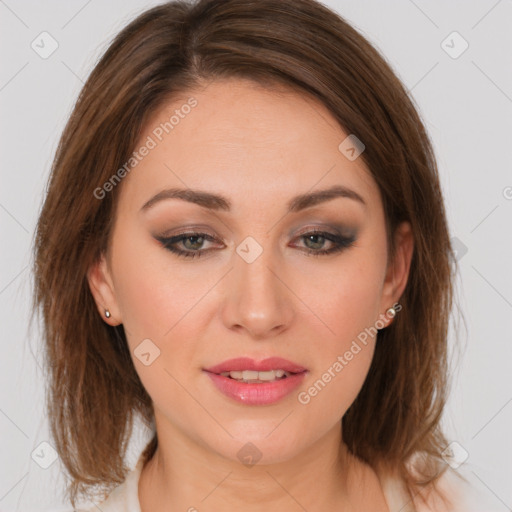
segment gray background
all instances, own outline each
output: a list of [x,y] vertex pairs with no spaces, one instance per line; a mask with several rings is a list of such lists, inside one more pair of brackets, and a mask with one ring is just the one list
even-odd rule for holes
[[[462,348],[453,365],[453,388],[444,419],[448,437],[469,454],[464,466],[498,511],[512,508],[512,388],[511,384],[512,328],[512,281],[511,264],[512,176],[511,158],[512,110],[512,4],[511,0],[451,1],[396,0],[392,2],[331,0],[326,4],[336,9],[381,50],[412,94],[434,142],[438,158],[452,236],[457,238],[461,270],[457,286],[457,299],[466,322],[454,324],[450,341],[454,348],[456,331]],[[71,510],[59,504],[57,490],[63,482],[58,460],[45,470],[33,459],[51,460],[51,447],[42,443],[50,441],[45,416],[40,344],[37,326],[28,328],[31,283],[30,255],[33,233],[52,159],[65,122],[85,78],[113,36],[142,10],[157,3],[140,0],[101,2],[97,0],[49,1],[0,0],[0,34],[1,176],[0,199],[1,252],[0,295],[1,348],[0,369],[0,511]],[[56,51],[44,60],[30,45],[45,30],[59,43]],[[148,435],[141,430],[133,441],[132,462]],[[454,59],[465,43],[452,34],[456,30],[470,47]]]

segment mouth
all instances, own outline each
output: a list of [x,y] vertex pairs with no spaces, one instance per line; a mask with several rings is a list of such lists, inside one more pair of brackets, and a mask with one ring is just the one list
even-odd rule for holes
[[252,380],[260,380],[264,382],[271,381],[278,379],[286,378],[293,374],[301,373],[307,371],[306,368],[296,363],[280,357],[271,357],[260,361],[247,357],[237,357],[239,358],[230,359],[208,368],[204,369],[205,371],[237,380],[251,381]]
[[216,388],[225,395],[247,405],[261,405],[274,403],[289,395],[303,380],[308,370],[302,366],[282,358],[274,357],[259,361],[248,358],[240,358],[232,359],[203,370],[211,379]]
[[263,371],[258,372],[250,370],[222,372],[219,375],[241,382],[255,384],[253,383],[261,384],[284,379],[301,372],[290,372],[280,369],[275,370]]

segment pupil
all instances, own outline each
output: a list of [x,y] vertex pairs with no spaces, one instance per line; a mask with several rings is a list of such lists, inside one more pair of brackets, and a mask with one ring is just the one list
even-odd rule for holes
[[[317,249],[321,247],[322,246],[325,239],[322,235],[317,235],[313,234],[306,237],[306,245],[309,245],[309,242],[313,242],[314,247],[311,247]],[[314,238],[315,239],[320,239],[320,242],[317,241],[315,244]]]
[[[196,240],[195,245],[193,241],[192,243],[193,247],[188,247],[186,248],[193,249],[199,249],[202,244],[203,240],[203,237],[197,236],[189,236],[183,240],[183,241],[186,247],[188,242],[192,240]],[[196,241],[199,240],[199,242]]]

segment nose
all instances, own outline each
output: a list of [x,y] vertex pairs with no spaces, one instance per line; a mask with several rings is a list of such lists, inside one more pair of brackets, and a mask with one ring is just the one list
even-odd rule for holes
[[286,279],[277,263],[277,258],[273,258],[272,250],[264,250],[255,261],[248,263],[236,253],[235,258],[234,269],[227,275],[225,301],[222,316],[225,327],[244,333],[252,338],[261,340],[274,337],[288,328],[291,324],[294,312],[292,300],[293,294],[287,286]]

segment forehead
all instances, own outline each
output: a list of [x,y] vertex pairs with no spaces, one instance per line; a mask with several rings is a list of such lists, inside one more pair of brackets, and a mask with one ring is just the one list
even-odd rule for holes
[[354,189],[370,203],[378,200],[378,189],[361,157],[351,161],[342,154],[338,146],[350,135],[342,129],[326,107],[310,96],[284,87],[268,88],[247,80],[230,79],[212,82],[202,89],[193,90],[165,104],[149,119],[135,149],[151,147],[123,181],[125,201],[132,206],[141,205],[152,195],[167,187],[186,187],[217,192],[232,199],[234,204],[249,197],[271,201],[339,184]]

